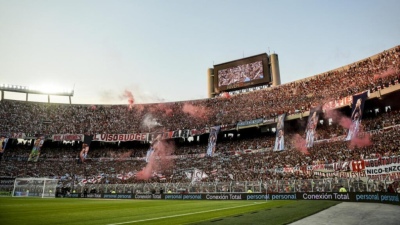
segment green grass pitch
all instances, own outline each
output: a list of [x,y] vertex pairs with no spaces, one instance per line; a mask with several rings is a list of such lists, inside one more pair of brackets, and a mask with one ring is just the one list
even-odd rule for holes
[[93,199],[77,199],[61,198],[53,199],[4,197],[0,199],[0,224],[5,225],[20,225],[27,224],[32,225],[37,224],[44,225],[48,224],[95,225],[152,224],[150,225],[181,224],[195,224],[202,225],[211,224],[216,225],[227,224],[231,225],[236,224],[286,224],[300,219],[330,207],[340,202],[328,201],[251,201],[181,200],[115,200]]

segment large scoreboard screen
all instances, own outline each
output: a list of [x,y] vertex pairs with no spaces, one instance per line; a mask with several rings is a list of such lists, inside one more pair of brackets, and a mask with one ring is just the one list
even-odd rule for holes
[[269,61],[268,57],[266,53],[258,55],[249,57],[217,65],[214,66],[214,88],[216,93],[253,86],[260,84],[263,84],[271,82],[269,67]]

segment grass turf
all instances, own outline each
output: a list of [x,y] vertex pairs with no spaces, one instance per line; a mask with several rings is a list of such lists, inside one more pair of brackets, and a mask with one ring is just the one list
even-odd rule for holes
[[217,201],[210,201],[202,200],[198,201],[184,200],[115,200],[93,199],[65,199],[19,198],[4,197],[0,199],[0,224],[10,225],[15,224],[21,225],[26,223],[31,225],[38,224],[42,225],[51,224],[69,224],[74,225],[89,224],[103,225],[142,224],[197,224],[201,225],[212,224],[286,224],[308,216],[339,203],[332,201]]

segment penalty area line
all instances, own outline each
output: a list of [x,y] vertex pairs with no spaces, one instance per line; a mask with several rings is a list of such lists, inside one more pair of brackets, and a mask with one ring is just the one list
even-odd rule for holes
[[255,204],[265,204],[265,202],[262,202],[258,203],[254,202],[253,204],[250,204],[238,206],[223,208],[219,209],[209,210],[197,212],[181,214],[168,216],[153,218],[149,219],[137,220],[124,222],[107,224],[108,225],[118,225],[125,224],[142,222],[149,221],[158,220],[162,219],[178,217],[204,213],[211,212],[219,211],[229,209],[244,207],[251,206]]

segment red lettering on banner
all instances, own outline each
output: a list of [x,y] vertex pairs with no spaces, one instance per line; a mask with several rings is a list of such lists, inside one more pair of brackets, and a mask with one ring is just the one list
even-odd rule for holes
[[293,167],[285,167],[283,170],[283,172],[288,173],[292,173],[293,171]]
[[351,178],[362,177],[366,177],[365,173],[361,172],[335,172],[340,174],[336,174],[340,177],[343,178]]
[[107,134],[107,138],[104,140],[108,141],[112,141],[112,136],[114,135],[110,134]]
[[395,156],[393,157],[385,157],[377,159],[367,160],[366,159],[365,164],[364,168],[367,167],[376,167],[400,162],[400,156]]
[[81,141],[82,139],[82,135],[78,134],[56,134],[52,135],[52,140],[55,141]]
[[53,141],[61,141],[62,139],[61,140],[61,135],[53,135]]
[[77,140],[78,141],[82,140],[82,136],[80,135],[67,135],[67,138],[65,139],[72,141],[73,140]]
[[353,161],[351,162],[352,164],[351,163],[352,167],[352,171],[355,172],[360,172],[364,170],[365,168],[365,162],[364,160],[360,160],[358,161]]
[[313,170],[320,169],[325,169],[325,165],[324,164],[321,164],[317,165],[313,165],[312,169],[313,167]]

